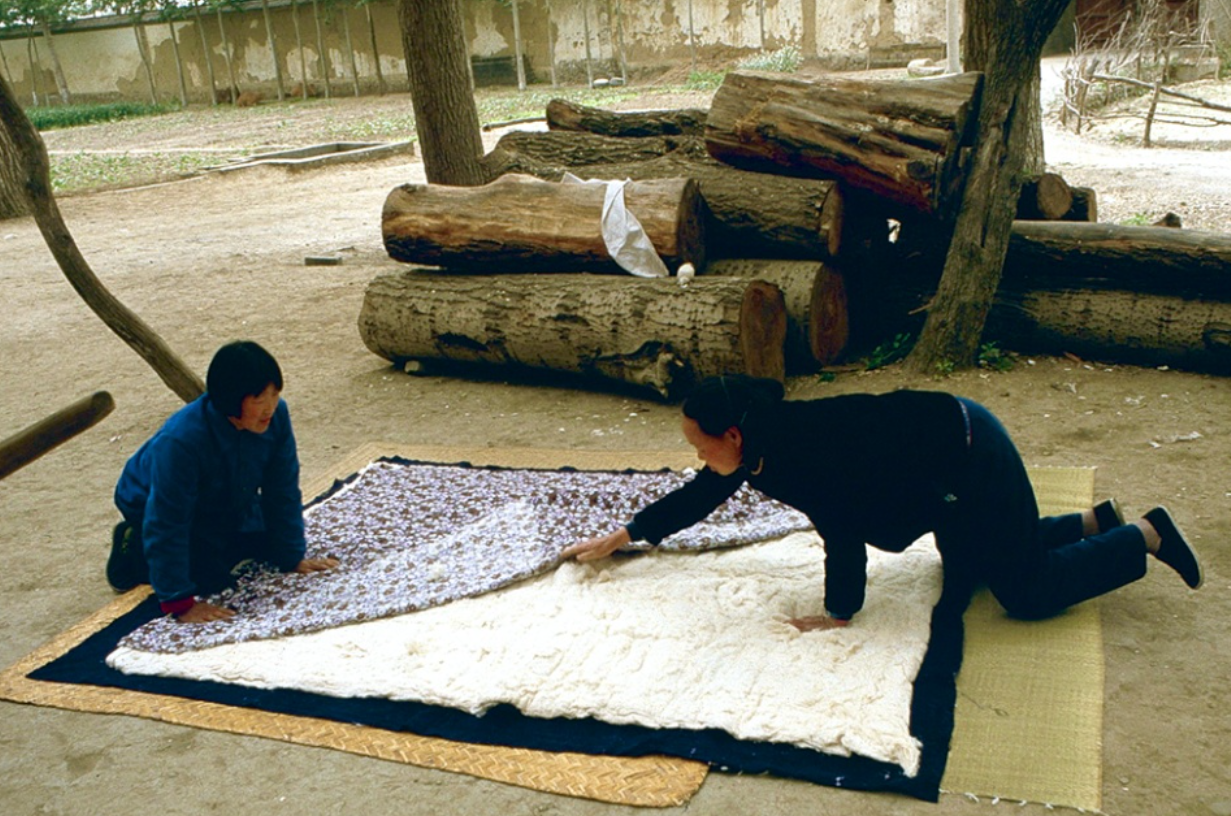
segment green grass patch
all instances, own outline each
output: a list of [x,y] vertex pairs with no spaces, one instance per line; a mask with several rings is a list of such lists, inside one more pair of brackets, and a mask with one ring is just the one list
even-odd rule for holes
[[194,175],[206,167],[223,163],[227,158],[217,152],[203,153],[97,153],[84,152],[52,156],[50,169],[53,191],[57,194],[137,186]]
[[124,119],[159,115],[179,110],[179,105],[138,103],[132,102],[117,102],[103,104],[44,107],[35,107],[26,109],[27,115],[36,128],[41,131],[74,127],[102,122],[112,122]]

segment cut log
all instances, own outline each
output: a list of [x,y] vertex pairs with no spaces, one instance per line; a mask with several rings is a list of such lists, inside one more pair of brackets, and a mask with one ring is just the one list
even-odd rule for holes
[[747,72],[728,72],[712,103],[706,127],[706,145],[712,157],[748,169],[795,175],[834,178],[920,212],[949,215],[964,177],[964,148],[970,144],[983,75],[970,73],[932,79],[891,82],[868,82],[831,78],[811,80]]
[[742,373],[782,380],[786,313],[781,292],[769,282],[701,276],[682,286],[679,280],[586,275],[529,275],[445,276],[414,270],[379,275],[367,286],[358,328],[366,347],[394,363],[440,360],[569,372],[650,389],[669,400],[681,398],[698,380],[711,375]]
[[1064,218],[1073,207],[1074,199],[1072,190],[1062,176],[1054,173],[1044,173],[1038,178],[1025,181],[1019,198],[1016,218],[1023,220],[1059,220]]
[[1069,212],[1065,215],[1063,220],[1085,222],[1098,222],[1097,201],[1097,195],[1094,189],[1087,187],[1071,187],[1073,201]]
[[114,400],[107,391],[99,391],[60,410],[37,423],[0,442],[0,480],[40,457],[61,444],[95,425],[114,410]]
[[511,131],[501,136],[493,152],[502,150],[532,159],[543,165],[562,167],[570,167],[599,164],[621,164],[646,161],[680,150],[688,154],[706,156],[704,143],[699,137],[661,137],[618,138],[581,132],[561,131]]
[[831,267],[817,261],[789,261],[769,259],[728,259],[711,262],[704,271],[706,275],[750,278],[771,282],[782,291],[787,315],[787,325],[784,355],[787,374],[799,374],[815,371],[818,365],[828,365],[839,361],[849,339],[849,324],[846,288],[843,276]]
[[[481,187],[408,184],[394,189],[387,197],[382,214],[382,235],[389,256],[403,262],[445,267],[455,271],[484,271],[498,265],[505,272],[593,271],[600,272],[623,272],[610,255],[601,233],[605,186],[548,182],[525,175],[507,175]],[[695,180],[668,179],[629,183],[624,190],[625,207],[635,216],[670,271],[689,261],[699,268],[704,263],[704,205]]]
[[[556,181],[567,171],[582,177],[646,180],[657,178],[695,178],[712,220],[706,232],[706,257],[822,258],[839,255],[844,223],[844,198],[837,182],[739,170],[708,157],[701,141],[682,139],[620,139],[577,133],[519,133],[503,136],[496,148],[482,160],[492,175],[510,172],[525,173]],[[626,141],[643,145],[645,158],[577,164],[574,159],[605,155],[630,155],[619,147]],[[653,144],[674,146],[674,150],[651,156]]]
[[[1231,236],[1219,233],[1061,221],[1015,221],[1005,266],[983,339],[1022,352],[1071,353],[1111,363],[1161,365],[1220,374],[1231,373]],[[934,293],[939,275],[939,260],[920,258],[873,264],[851,284],[850,307],[852,329],[862,347],[920,327],[923,309]]]
[[613,137],[636,137],[686,134],[700,136],[704,130],[707,111],[698,109],[617,112],[581,105],[562,99],[553,99],[547,104],[546,115],[549,128],[553,130],[582,131]]

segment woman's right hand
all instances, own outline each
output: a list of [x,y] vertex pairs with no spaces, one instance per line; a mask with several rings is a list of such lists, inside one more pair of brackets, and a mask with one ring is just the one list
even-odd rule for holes
[[230,619],[235,616],[235,612],[229,608],[217,606],[203,601],[197,601],[192,607],[176,616],[177,620],[182,623],[203,623]]
[[616,531],[607,535],[582,541],[564,550],[562,554],[562,559],[575,558],[580,562],[596,560],[610,556],[615,551],[631,542],[631,537],[626,527],[622,526]]

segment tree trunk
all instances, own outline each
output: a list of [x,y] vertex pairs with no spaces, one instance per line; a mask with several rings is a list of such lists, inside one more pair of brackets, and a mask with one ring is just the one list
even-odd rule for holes
[[326,99],[332,98],[331,75],[332,71],[325,45],[318,0],[312,0],[312,4],[318,51],[318,57],[321,67],[320,71],[324,86]]
[[713,99],[706,125],[706,145],[713,158],[747,169],[835,179],[923,213],[950,214],[964,178],[963,148],[970,143],[971,128],[980,93],[981,74],[971,73],[933,79],[892,82],[868,82],[839,79],[806,80],[777,75],[729,72]]
[[742,373],[782,380],[786,317],[781,293],[769,283],[728,278],[698,277],[683,287],[674,279],[646,279],[585,275],[520,276],[438,276],[409,271],[383,274],[369,284],[359,319],[360,336],[371,351],[396,363],[412,360],[445,360],[570,372],[651,389],[670,401],[684,396],[696,382],[707,376]]
[[377,79],[378,87],[378,94],[384,96],[387,90],[380,62],[380,52],[377,41],[374,21],[371,9],[371,4],[370,2],[363,5],[365,11],[373,57],[373,64]]
[[706,275],[755,279],[774,284],[782,291],[787,318],[784,357],[786,374],[802,374],[815,371],[818,365],[829,365],[840,359],[849,339],[849,320],[846,290],[843,276],[834,269],[818,261],[788,261],[769,259],[730,259],[712,262],[705,269]]
[[300,69],[300,94],[302,99],[307,100],[310,95],[310,85],[307,70],[306,57],[298,13],[300,5],[298,0],[291,0],[291,15]]
[[[382,232],[388,255],[398,261],[447,267],[456,271],[485,271],[495,262],[507,272],[622,271],[609,254],[601,229],[605,190],[602,185],[545,182],[528,176],[510,175],[482,187],[407,184],[394,189],[388,196],[382,214]],[[670,270],[688,261],[698,268],[704,264],[703,205],[695,181],[680,179],[629,183],[623,192],[627,209],[640,220],[643,231]]]
[[526,78],[523,54],[523,46],[521,32],[519,6],[518,0],[511,0],[511,8],[514,38],[514,54],[516,75],[519,90],[523,92],[526,88]]
[[183,60],[178,38],[178,34],[175,28],[174,20],[168,19],[169,36],[173,47],[173,53],[176,65],[177,76],[181,108],[187,108],[189,104],[185,72],[184,71]]
[[267,38],[274,68],[277,94],[277,98],[280,102],[285,99],[285,90],[281,65],[281,58],[278,50],[269,7],[268,0],[262,0],[262,9]]
[[1061,175],[1053,173],[1044,173],[1039,176],[1031,178],[1023,184],[1017,207],[1016,218],[1020,220],[1059,220],[1065,218],[1074,205],[1073,191]]
[[48,47],[52,62],[54,75],[62,105],[71,105],[71,96],[65,75],[55,46],[50,23],[44,18],[40,18],[40,23],[43,35]]
[[31,28],[27,40],[27,53],[31,76],[31,84],[32,104],[36,107],[40,106],[41,88],[41,69],[37,55],[37,48],[34,35],[33,28]]
[[170,349],[156,333],[109,292],[93,273],[68,230],[51,191],[50,164],[44,143],[14,97],[6,80],[0,79],[0,127],[4,132],[4,141],[15,147],[25,173],[24,188],[35,219],[54,257],[72,286],[104,323],[143,357],[174,392],[187,402],[204,392],[204,383]]
[[92,427],[114,410],[114,400],[108,392],[101,391],[74,403],[14,435],[0,441],[0,480],[35,460],[66,441]]
[[558,180],[566,169],[582,177],[641,180],[690,177],[697,181],[710,216],[706,234],[708,257],[831,258],[839,255],[844,229],[844,199],[837,182],[790,177],[739,170],[706,157],[698,143],[658,137],[617,139],[580,133],[555,132],[541,133],[515,132],[506,134],[483,161],[489,173],[525,172],[550,180]]
[[[26,171],[20,159],[16,145],[12,140],[6,127],[0,127],[0,221],[28,215],[31,211],[26,191]],[[7,78],[0,77],[0,81],[8,82]]]
[[358,71],[349,20],[348,9],[345,5],[341,5],[338,10],[343,22],[344,39],[348,56],[353,90],[353,95],[357,97],[361,96]]
[[[193,9],[197,24],[197,28],[201,44],[203,58],[209,82],[208,98],[210,106],[216,106],[218,102],[218,94],[216,78],[213,65],[212,54],[208,44],[204,21],[199,5],[194,5]],[[233,84],[231,90],[234,94],[235,88]],[[219,19],[221,28],[221,15]]]
[[586,106],[563,99],[553,99],[547,105],[545,113],[550,130],[581,131],[612,137],[632,137],[682,135],[701,136],[704,132],[708,112],[700,109],[684,109],[634,112],[615,112],[599,108]]
[[227,34],[221,6],[216,9],[218,27],[229,84],[231,91],[231,100],[233,103],[239,92],[234,65],[234,57]]
[[152,105],[158,105],[158,98],[148,47],[148,43],[144,37],[139,18],[133,21],[133,30],[138,52],[143,66]]
[[1038,97],[1029,93],[1031,79],[1038,76],[1041,48],[1067,5],[1069,0],[970,0],[965,7],[965,38],[968,68],[985,70],[986,75],[979,115],[975,153],[936,297],[930,305],[923,330],[906,363],[914,371],[935,372],[938,367],[974,365],[983,330],[1000,277],[1024,172],[1029,163],[1027,154],[1033,120],[1024,108],[1038,103]]
[[441,0],[427,4],[416,0],[399,0],[399,17],[409,56],[408,69],[417,131],[427,179],[431,183],[470,186],[484,183],[484,173],[480,161],[483,150],[478,114],[472,90],[469,58],[459,0]]

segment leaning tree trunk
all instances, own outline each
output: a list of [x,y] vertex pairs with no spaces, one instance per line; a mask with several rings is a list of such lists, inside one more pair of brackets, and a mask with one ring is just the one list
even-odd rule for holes
[[1023,107],[1038,104],[1038,97],[1029,93],[1030,80],[1038,75],[1041,47],[1068,4],[1068,0],[971,0],[965,7],[965,42],[967,46],[967,67],[983,69],[986,73],[973,160],[937,293],[928,309],[925,325],[906,365],[916,371],[934,373],[939,367],[973,366],[1003,265],[1027,159],[1027,155],[1033,121]]
[[[382,233],[389,256],[403,262],[447,267],[456,271],[482,272],[497,263],[506,272],[592,271],[617,273],[622,271],[609,252],[601,227],[607,185],[546,182],[529,176],[509,175],[481,187],[408,184],[394,189],[388,196],[382,212]],[[702,203],[696,182],[686,178],[628,183],[623,192],[626,209],[639,219],[643,232],[670,271],[685,263],[703,266],[705,248]]]
[[342,19],[344,36],[349,63],[353,92],[354,97],[360,97],[360,88],[357,63],[355,57],[355,49],[353,43],[347,6],[343,5],[339,8],[339,13]]
[[71,96],[65,75],[55,47],[50,24],[47,19],[41,17],[40,22],[43,35],[47,44],[52,62],[54,75],[62,104],[67,105],[71,104]]
[[484,167],[492,174],[523,172],[551,180],[559,180],[565,171],[586,178],[649,180],[659,178],[692,178],[697,181],[711,219],[707,235],[707,257],[825,258],[839,255],[843,235],[844,199],[837,182],[744,171],[715,161],[694,140],[657,137],[613,138],[583,133],[555,132],[540,133],[512,132],[502,137],[496,148],[484,158]]
[[925,80],[869,82],[834,78],[810,80],[749,72],[728,72],[711,104],[706,123],[706,145],[711,156],[724,162],[750,170],[835,179],[916,211],[943,216],[951,213],[964,179],[964,147],[970,143],[973,110],[978,103],[982,78],[977,72]]
[[16,100],[6,80],[0,78],[0,128],[4,133],[3,141],[14,147],[25,172],[25,192],[35,219],[54,257],[72,286],[104,323],[149,363],[164,382],[187,403],[204,392],[204,382],[187,367],[149,326],[111,294],[96,276],[81,253],[63,219],[51,190],[50,164],[44,143]]
[[139,55],[147,81],[152,106],[158,104],[158,99],[151,61],[149,55],[148,42],[145,38],[139,17],[133,21],[133,30]]
[[[193,4],[193,10],[197,24],[197,28],[201,44],[202,56],[205,66],[209,83],[208,99],[211,106],[216,106],[218,102],[218,94],[216,77],[213,64],[212,53],[209,47],[200,4]],[[235,89],[233,84],[231,90],[233,94]]]
[[36,107],[40,106],[40,98],[44,96],[41,92],[41,73],[40,61],[38,57],[33,28],[31,28],[26,39],[27,47],[27,55],[30,68],[32,105]]
[[225,64],[227,71],[229,86],[231,90],[232,102],[239,92],[234,63],[234,56],[226,29],[221,6],[216,9],[218,26]]
[[[0,127],[0,221],[27,215],[31,210],[25,187],[26,181],[26,172],[18,153],[16,144],[11,140],[8,127]],[[7,83],[8,78],[0,78]]]
[[268,0],[262,0],[262,9],[267,38],[275,73],[277,98],[280,102],[286,98],[280,55],[277,46]]
[[380,52],[377,40],[375,26],[371,8],[371,2],[362,4],[365,11],[373,58],[373,65],[377,80],[378,88],[378,94],[382,96],[386,93],[387,89],[380,61]]
[[331,78],[332,70],[327,52],[325,48],[324,37],[318,0],[312,0],[312,5],[316,36],[319,62],[321,67],[320,71],[324,86],[324,92],[326,100],[332,98],[332,85]]
[[832,267],[817,261],[788,261],[772,259],[728,259],[709,263],[704,271],[706,275],[748,278],[772,283],[783,292],[787,323],[784,353],[787,374],[801,374],[815,371],[817,367],[834,363],[840,359],[849,339],[849,317],[844,276]]
[[188,108],[188,95],[182,55],[174,20],[168,19],[169,38],[173,47],[173,52],[176,68],[181,108]]
[[359,319],[360,334],[369,350],[398,364],[408,361],[439,360],[552,370],[617,381],[654,390],[670,401],[685,395],[697,381],[707,376],[741,373],[783,380],[783,345],[787,320],[780,290],[764,281],[699,276],[683,287],[674,279],[649,280],[615,276],[553,275],[440,276],[410,271],[380,275],[368,285]]
[[291,15],[300,70],[300,88],[301,98],[305,100],[309,98],[310,93],[305,52],[299,17],[299,0],[291,0]]
[[485,177],[480,161],[483,151],[479,120],[472,87],[469,60],[459,0],[441,0],[426,4],[418,0],[399,0],[399,18],[408,56],[408,74],[417,130],[427,179],[431,183],[469,186],[483,184]]

